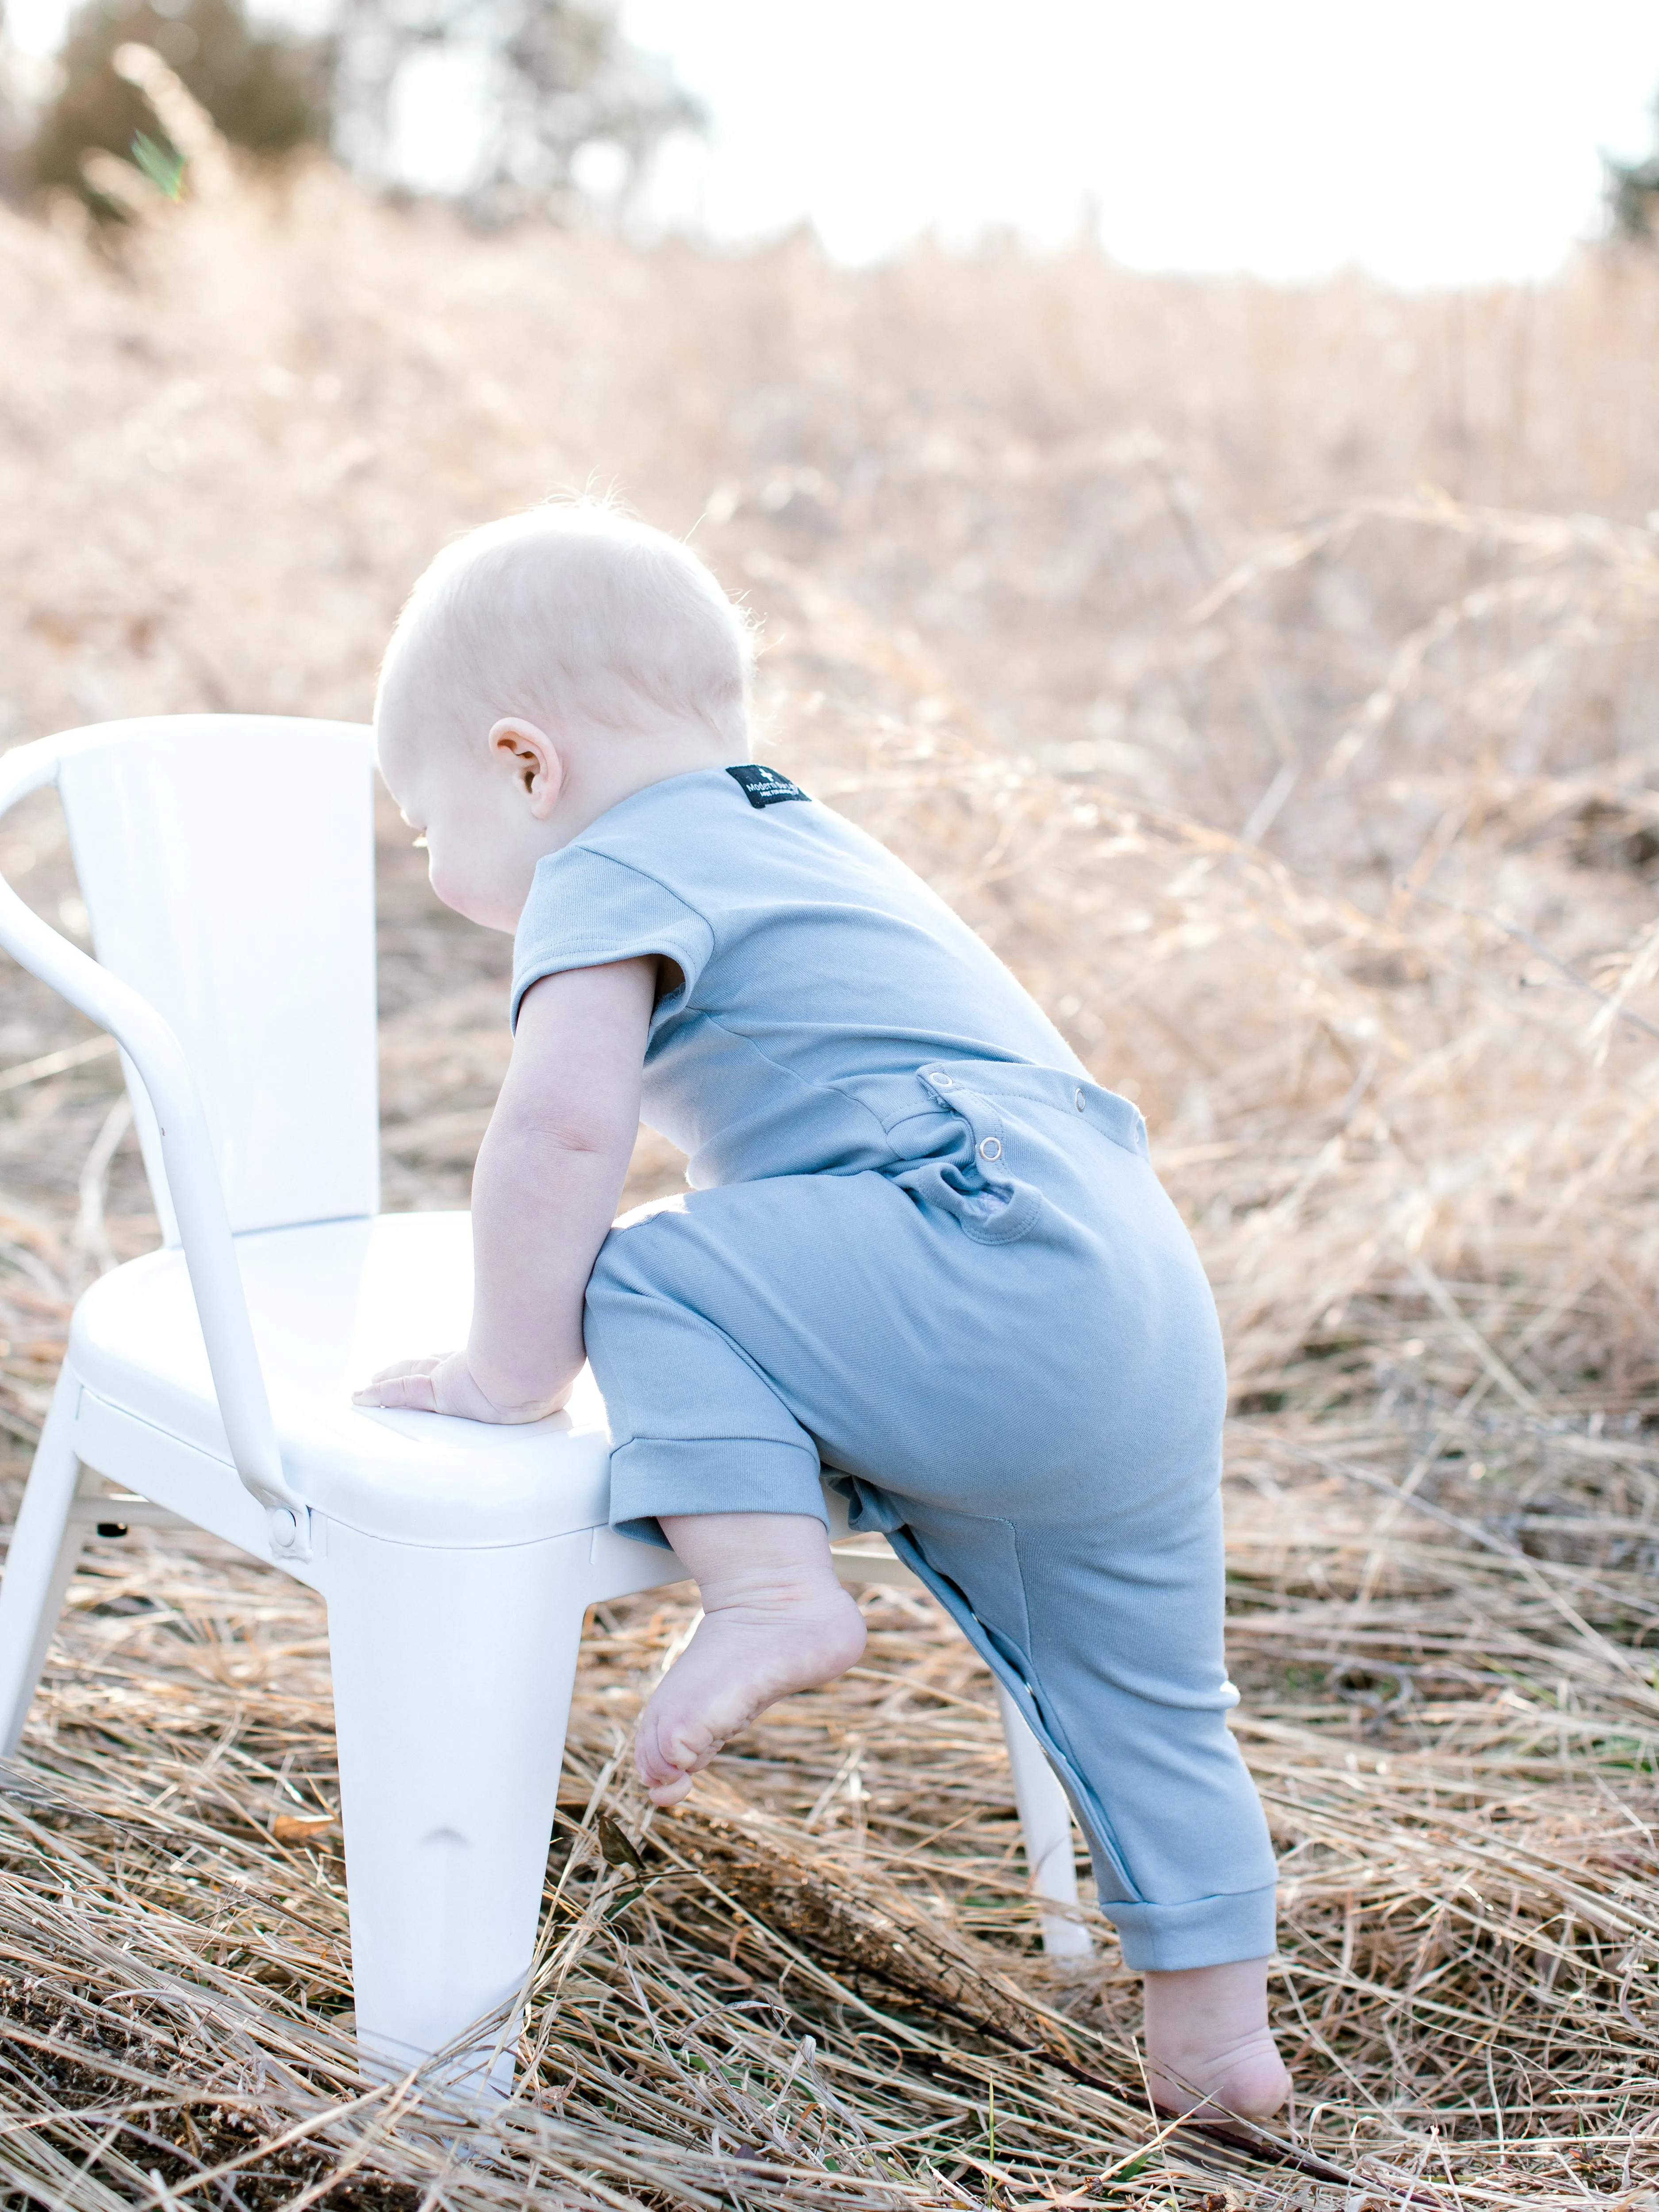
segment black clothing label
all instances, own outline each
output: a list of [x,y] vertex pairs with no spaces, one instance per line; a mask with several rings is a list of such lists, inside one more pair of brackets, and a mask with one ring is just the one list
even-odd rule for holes
[[725,771],[739,784],[752,807],[758,810],[775,803],[809,799],[809,795],[775,770],[757,763],[747,763],[730,767]]

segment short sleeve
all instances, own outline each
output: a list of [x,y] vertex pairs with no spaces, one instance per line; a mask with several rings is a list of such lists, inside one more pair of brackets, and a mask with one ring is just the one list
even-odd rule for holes
[[654,954],[673,961],[682,971],[688,996],[714,949],[714,933],[704,918],[654,878],[628,864],[577,844],[539,861],[515,937],[511,1016],[514,1028],[523,995],[532,985],[550,975]]

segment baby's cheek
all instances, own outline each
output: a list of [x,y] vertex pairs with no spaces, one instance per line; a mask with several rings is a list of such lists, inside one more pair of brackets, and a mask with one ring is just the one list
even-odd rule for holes
[[483,927],[512,928],[516,917],[501,920],[502,896],[492,871],[476,863],[469,865],[467,855],[433,854],[428,864],[428,878],[435,895],[445,905],[468,920]]
[[434,892],[442,902],[458,911],[465,911],[466,892],[463,873],[456,866],[451,856],[434,849],[428,853],[428,878]]

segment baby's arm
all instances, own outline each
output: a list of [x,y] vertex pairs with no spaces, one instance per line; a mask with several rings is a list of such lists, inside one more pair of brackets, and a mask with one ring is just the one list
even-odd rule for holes
[[355,1403],[441,1412],[500,1424],[532,1421],[562,1407],[583,1363],[583,1300],[592,1267],[614,1218],[638,1126],[643,1058],[656,988],[657,962],[641,958],[545,977],[521,1001],[510,1066],[477,1158],[473,1182],[474,1306],[466,1351],[398,1362],[355,1395]]

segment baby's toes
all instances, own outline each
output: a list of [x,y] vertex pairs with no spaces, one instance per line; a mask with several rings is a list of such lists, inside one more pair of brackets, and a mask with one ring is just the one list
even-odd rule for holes
[[686,1717],[648,1711],[642,1719],[636,1741],[636,1763],[641,1779],[653,1792],[664,1786],[673,1790],[677,1797],[686,1793],[692,1778],[708,1765],[720,1747],[721,1741],[704,1725]]
[[690,1793],[696,1777],[707,1767],[721,1747],[723,1739],[712,1734],[704,1725],[665,1720],[651,1731],[650,1772],[646,1772],[646,1760],[640,1759],[641,1776],[654,1802],[664,1808],[676,1804]]
[[659,1733],[661,1751],[676,1771],[692,1777],[708,1766],[724,1746],[726,1736],[715,1734],[703,1721],[685,1721],[677,1725],[672,1723]]
[[647,1713],[641,1721],[635,1743],[635,1765],[641,1779],[651,1791],[684,1782],[688,1785],[694,1761],[689,1757],[678,1755],[672,1738],[665,1734],[656,1716]]
[[695,1784],[695,1775],[684,1774],[670,1782],[647,1785],[647,1794],[656,1806],[665,1809],[681,1802],[690,1794]]

